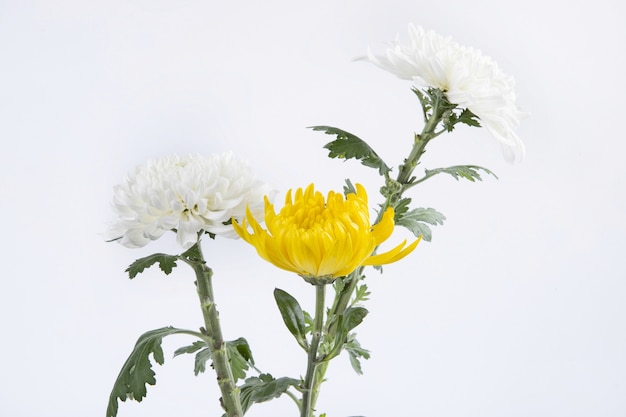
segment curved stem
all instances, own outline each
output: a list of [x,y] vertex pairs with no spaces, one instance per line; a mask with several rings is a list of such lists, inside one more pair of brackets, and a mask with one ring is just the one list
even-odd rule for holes
[[214,297],[212,285],[212,271],[205,262],[198,242],[198,253],[200,258],[192,260],[187,258],[183,258],[194,270],[196,274],[196,285],[204,320],[206,336],[210,339],[210,346],[212,354],[213,366],[217,375],[217,380],[222,396],[221,402],[227,417],[242,417],[243,413],[239,393],[239,389],[235,384],[226,349],[219,320],[219,316]]
[[318,363],[317,353],[320,342],[323,329],[325,298],[325,284],[319,284],[314,287],[316,287],[316,298],[314,322],[312,337],[308,353],[307,370],[304,382],[301,409],[301,417],[311,417],[314,409],[323,375],[319,375],[317,371]]

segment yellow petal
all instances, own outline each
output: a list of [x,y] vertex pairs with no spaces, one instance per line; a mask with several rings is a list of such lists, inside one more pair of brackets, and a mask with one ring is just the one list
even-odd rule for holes
[[393,231],[395,226],[394,221],[394,212],[393,208],[388,208],[383,215],[381,221],[372,227],[372,234],[375,240],[377,245],[379,245],[390,237]]
[[391,263],[398,261],[406,256],[413,251],[421,240],[421,236],[408,246],[404,247],[406,244],[406,239],[394,248],[384,253],[371,256],[362,264],[363,266],[372,265],[383,265]]

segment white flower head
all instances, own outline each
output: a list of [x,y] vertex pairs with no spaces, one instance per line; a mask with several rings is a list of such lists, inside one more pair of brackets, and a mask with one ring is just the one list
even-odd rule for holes
[[422,27],[409,25],[409,44],[402,45],[397,38],[383,55],[375,55],[368,49],[368,60],[402,79],[411,80],[417,88],[433,87],[442,90],[450,102],[462,108],[466,108],[479,117],[482,123],[502,145],[503,152],[508,160],[522,159],[524,155],[524,145],[514,131],[526,114],[516,107],[515,83],[512,77],[503,73],[493,59],[470,47],[463,46],[432,31],[425,31]]
[[107,234],[108,239],[115,240],[127,247],[143,247],[151,241],[159,238],[166,231],[175,229],[178,243],[186,249],[196,243],[200,232],[207,232],[217,235],[233,238],[239,238],[232,226],[226,223],[232,218],[241,219],[246,216],[246,206],[258,217],[264,217],[264,196],[272,192],[268,185],[254,180],[250,168],[245,162],[237,160],[230,152],[208,156],[195,156],[179,157],[175,155],[152,160],[143,166],[137,168],[133,174],[128,175],[124,183],[114,188],[113,205],[117,213],[117,219],[111,226]]

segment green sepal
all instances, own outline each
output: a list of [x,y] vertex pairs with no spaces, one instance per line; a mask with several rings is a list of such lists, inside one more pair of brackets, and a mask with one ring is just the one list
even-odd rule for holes
[[176,334],[189,334],[190,331],[176,328],[170,326],[149,331],[140,336],[133,349],[130,355],[124,364],[114,384],[109,400],[106,413],[107,417],[116,417],[118,409],[118,399],[124,402],[129,399],[139,402],[147,395],[147,385],[156,385],[155,373],[152,368],[152,364],[149,358],[151,354],[155,362],[161,365],[164,363],[163,351],[161,347],[162,338],[169,335]]
[[132,279],[136,277],[140,273],[141,273],[146,269],[158,262],[159,267],[167,276],[172,272],[173,268],[177,266],[176,261],[179,260],[177,256],[170,255],[159,253],[153,254],[135,261],[124,271],[129,273],[129,278]]
[[296,387],[300,386],[301,381],[297,379],[285,377],[275,379],[269,374],[264,373],[256,377],[251,377],[246,379],[244,384],[240,386],[240,397],[242,406],[244,413],[249,409],[252,404],[264,402],[278,397],[287,391],[291,386]]
[[432,208],[417,208],[409,211],[395,212],[395,224],[406,228],[410,231],[417,237],[422,236],[423,240],[430,242],[432,239],[432,231],[428,225],[442,225],[446,218],[443,214]]
[[297,300],[285,291],[277,288],[274,291],[274,296],[284,322],[287,328],[296,339],[299,345],[306,350],[308,349],[308,344],[306,340],[305,320],[303,312]]
[[367,143],[353,134],[337,128],[326,126],[314,126],[310,128],[316,131],[322,131],[327,134],[331,135],[335,135],[337,139],[326,144],[324,148],[329,150],[329,158],[354,159],[360,160],[362,165],[378,169],[380,175],[386,176],[391,170],[389,167]]

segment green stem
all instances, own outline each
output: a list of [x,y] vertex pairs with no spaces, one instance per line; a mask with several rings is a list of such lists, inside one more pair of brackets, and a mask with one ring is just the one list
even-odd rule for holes
[[413,170],[417,167],[419,160],[425,151],[425,148],[429,141],[445,131],[435,132],[436,129],[443,116],[444,110],[440,105],[440,100],[437,96],[433,104],[432,115],[426,119],[426,122],[422,130],[421,134],[415,136],[413,147],[409,155],[400,167],[400,171],[398,175],[397,180],[400,184],[404,185],[408,184]]
[[219,320],[219,316],[214,297],[212,285],[212,271],[206,264],[202,255],[201,249],[198,242],[198,253],[201,258],[192,260],[183,258],[194,270],[196,274],[196,285],[205,325],[206,334],[211,341],[210,346],[212,352],[213,366],[217,375],[218,385],[222,395],[221,401],[227,417],[243,417],[243,413],[239,393],[239,389],[235,384],[226,349]]
[[312,417],[319,390],[319,387],[323,378],[323,374],[320,376],[317,371],[318,363],[317,353],[320,342],[323,329],[325,300],[325,284],[319,284],[314,286],[316,287],[316,298],[314,322],[313,331],[308,353],[307,370],[304,382],[301,409],[301,417]]
[[[432,112],[429,117],[424,106],[425,124],[420,135],[416,134],[411,152],[400,167],[396,182],[400,184],[397,192],[387,195],[383,204],[373,225],[379,223],[388,207],[394,207],[404,192],[413,185],[411,176],[418,164],[421,157],[425,152],[426,145],[434,138],[445,132],[445,130],[436,131],[437,127],[442,120],[446,110],[445,97],[437,95],[432,95]],[[310,417],[319,393],[319,388],[331,360],[325,360],[320,363],[316,362],[317,349],[319,342],[323,311],[323,301],[320,305],[316,303],[316,312],[313,336],[309,353],[309,359],[305,383],[301,413],[301,417]],[[359,282],[362,278],[363,267],[359,267],[348,276],[342,279],[348,280],[336,294],[328,316],[325,333],[329,340],[335,340],[336,336],[338,323],[336,318],[344,314]],[[318,286],[318,291],[322,286]]]
[[[349,279],[340,292],[336,295],[328,317],[332,317],[336,318],[343,314],[347,307],[358,282],[363,268],[359,267],[345,278]],[[335,332],[338,323],[336,319],[334,321],[330,322],[326,330],[332,340],[334,340]]]

